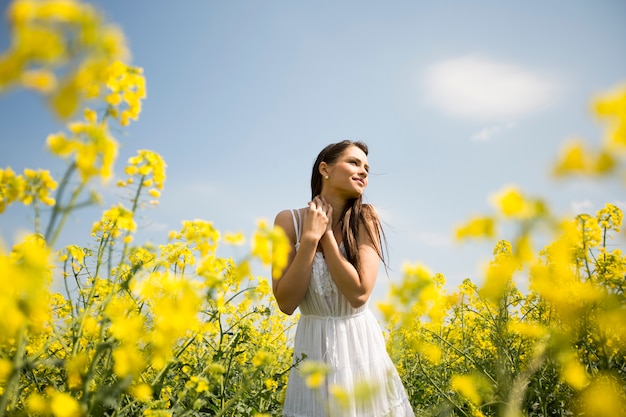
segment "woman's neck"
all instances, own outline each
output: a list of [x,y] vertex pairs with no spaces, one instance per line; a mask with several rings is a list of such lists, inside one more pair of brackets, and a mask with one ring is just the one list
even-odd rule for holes
[[330,204],[333,209],[333,217],[332,222],[335,227],[340,221],[347,202],[344,198],[334,195],[330,193],[322,193],[321,196]]

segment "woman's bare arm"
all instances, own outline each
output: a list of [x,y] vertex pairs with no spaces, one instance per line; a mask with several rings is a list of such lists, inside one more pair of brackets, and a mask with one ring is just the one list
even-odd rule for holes
[[322,238],[321,242],[329,271],[337,287],[347,299],[353,308],[358,308],[367,302],[374,288],[380,263],[380,258],[376,250],[376,244],[369,235],[363,228],[367,227],[371,228],[372,224],[362,225],[362,229],[359,234],[358,249],[360,264],[359,271],[346,259],[340,251],[339,246],[332,231],[327,231]]
[[287,265],[280,276],[273,278],[272,282],[273,292],[281,311],[289,315],[293,313],[300,304],[306,294],[310,280],[313,259],[320,239],[327,227],[328,219],[322,207],[318,207],[310,203],[309,207],[304,213],[304,219],[300,239],[299,249],[295,251],[296,237],[291,211],[287,210],[281,212],[276,216],[275,225],[284,229],[291,241],[291,249]]

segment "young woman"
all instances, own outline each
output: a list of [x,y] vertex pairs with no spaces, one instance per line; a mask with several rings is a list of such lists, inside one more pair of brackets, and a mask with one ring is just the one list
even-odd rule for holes
[[350,417],[414,416],[413,412],[397,372],[387,353],[381,330],[367,303],[374,286],[383,255],[381,224],[373,207],[362,203],[362,195],[368,184],[368,147],[362,142],[343,141],[328,146],[321,151],[313,167],[311,181],[312,199],[306,208],[281,211],[276,217],[274,224],[284,229],[292,245],[287,266],[273,282],[273,292],[280,308],[285,314],[291,314],[299,307],[301,315],[294,340],[294,361],[301,357],[325,364],[328,370],[324,383],[318,387],[309,387],[297,369],[292,369],[289,379],[283,412],[284,416],[292,417],[315,416]]

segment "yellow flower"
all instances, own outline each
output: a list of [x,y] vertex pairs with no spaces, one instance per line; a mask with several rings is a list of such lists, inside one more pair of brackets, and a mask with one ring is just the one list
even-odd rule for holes
[[114,363],[113,370],[117,376],[124,377],[130,375],[135,376],[139,375],[145,368],[145,352],[130,344],[123,344],[114,348],[112,355]]
[[83,415],[80,405],[77,400],[73,397],[66,393],[60,392],[54,392],[51,397],[50,404],[51,410],[54,417],[78,417]]
[[0,299],[0,342],[13,339],[26,326],[36,333],[42,332],[51,321],[51,313],[49,306],[50,298],[49,287],[51,280],[51,273],[50,252],[43,237],[39,235],[27,235],[24,240],[14,245],[11,253],[7,254],[0,248]]
[[109,114],[114,115],[122,126],[128,125],[131,119],[136,120],[141,110],[141,100],[146,97],[145,81],[142,68],[128,66],[120,61],[115,61],[106,69],[106,85],[110,92],[105,99],[110,107]]
[[590,151],[586,149],[584,143],[580,140],[576,140],[565,143],[555,164],[553,172],[556,177],[560,176],[569,175],[577,173],[583,174],[591,172],[592,160],[590,157]]
[[3,358],[0,358],[0,383],[4,383],[7,380],[13,369],[13,365],[12,362],[7,359]]
[[56,134],[52,134],[47,137],[47,144],[48,150],[54,154],[62,157],[66,157],[72,153],[76,150],[76,142],[73,140],[68,140],[63,133],[58,133]]
[[[155,152],[147,150],[140,150],[137,155],[129,158],[128,163],[125,169],[125,173],[130,177],[134,176],[140,176],[141,185],[147,187],[154,185],[155,188],[149,191],[150,195],[156,198],[161,194],[157,191],[163,189],[163,185],[166,177],[165,173],[166,165],[161,156]],[[130,178],[126,182],[127,185],[133,183]]]
[[[503,295],[505,291],[512,283],[513,274],[520,268],[520,264],[518,260],[512,256],[510,245],[505,241],[500,241],[496,246],[494,251],[495,257],[494,261],[490,262],[486,272],[485,282],[478,292],[488,300],[497,304]],[[503,252],[496,252],[500,250]]]
[[57,83],[56,75],[52,72],[47,70],[30,70],[32,71],[27,71],[22,74],[21,82],[24,87],[39,91],[43,93],[48,93],[55,89]]
[[599,151],[595,158],[595,161],[593,161],[592,172],[597,175],[605,175],[613,171],[617,164],[615,157],[608,150],[604,149]]
[[523,219],[528,218],[536,214],[534,210],[538,208],[537,203],[539,202],[534,202],[524,196],[518,188],[514,186],[507,186],[499,192],[492,195],[491,198],[492,202],[502,215],[507,218]]
[[118,206],[114,206],[103,213],[101,220],[95,223],[92,228],[92,235],[110,236],[115,239],[121,235],[122,231],[133,232],[136,230],[136,224],[134,220],[133,213],[119,204]]
[[9,167],[5,169],[0,169],[0,214],[4,212],[7,206],[8,206],[17,200],[21,199],[26,188],[26,181],[22,175],[16,175],[14,171]]
[[617,87],[610,91],[598,97],[593,104],[593,108],[597,116],[606,120],[609,124],[607,132],[607,143],[611,146],[626,147],[626,86],[622,85]]
[[288,238],[282,228],[278,227],[274,227],[270,228],[265,219],[258,220],[257,229],[253,235],[252,240],[252,255],[261,261],[265,265],[270,265],[272,269],[272,276],[275,278],[281,276],[283,269],[287,266],[288,256],[291,249]]
[[207,379],[203,377],[193,376],[191,376],[189,381],[187,382],[185,386],[190,388],[194,388],[194,389],[197,393],[208,392],[209,388],[209,385]]
[[136,399],[141,402],[147,402],[151,400],[153,395],[152,388],[149,384],[145,383],[139,383],[141,384],[133,385],[130,389],[130,394]]
[[48,170],[40,170],[36,171],[25,168],[24,173],[25,182],[21,197],[22,202],[27,205],[36,200],[51,206],[55,204],[54,198],[50,197],[50,193],[56,189],[57,183],[51,176]]
[[66,361],[65,366],[66,371],[67,375],[67,383],[69,388],[73,390],[80,388],[82,381],[83,376],[87,371],[88,366],[89,362],[89,358],[87,354],[83,352],[80,352]]
[[388,322],[392,321],[394,317],[397,313],[397,311],[395,307],[392,303],[384,302],[380,302],[376,304],[379,310],[380,310],[383,315],[385,321]]
[[569,353],[562,354],[560,359],[561,367],[561,378],[569,385],[576,390],[580,390],[589,384],[589,379],[586,371],[584,367],[573,352],[567,352]]
[[425,342],[423,343],[419,343],[417,347],[417,351],[423,355],[425,359],[435,365],[440,363],[442,356],[442,351],[440,347],[433,343],[429,343]]
[[94,110],[87,108],[85,108],[84,111],[84,117],[86,121],[92,124],[96,124],[97,122],[97,114]]
[[593,380],[588,388],[582,393],[582,414],[597,417],[606,417],[623,416],[626,408],[626,395],[621,385],[610,377],[605,375],[600,375]]
[[81,19],[81,15],[86,11],[81,8],[86,7],[72,0],[56,0],[42,3],[38,8],[34,10],[34,15],[40,19],[46,19],[69,22],[75,22]]
[[469,375],[455,375],[451,378],[450,385],[451,383],[451,388],[473,404],[476,405],[480,405],[482,401],[481,396],[477,390],[475,378]]
[[620,232],[623,220],[623,214],[621,210],[616,206],[612,204],[608,203],[603,208],[597,212],[597,216],[600,227],[605,230],[613,230],[618,233]]
[[274,355],[266,351],[258,351],[253,358],[252,361],[253,366],[258,367],[264,366],[270,364],[275,361],[275,359]]
[[465,224],[456,228],[455,234],[457,239],[478,238],[492,238],[495,234],[495,223],[493,218],[489,217],[474,217]]
[[224,239],[225,242],[229,244],[236,245],[241,245],[245,243],[245,236],[240,232],[238,233],[229,233],[225,234]]
[[152,331],[149,335],[153,350],[152,365],[160,369],[173,355],[173,349],[180,338],[190,336],[196,333],[200,328],[198,313],[201,309],[202,301],[199,283],[169,274],[157,271],[152,273],[144,280],[137,283],[134,290],[151,311]]
[[[42,1],[15,0],[9,7],[7,15],[11,31],[12,45],[0,61],[0,89],[17,84],[49,94],[51,107],[60,117],[66,118],[72,115],[84,99],[95,97],[94,91],[99,91],[106,81],[106,74],[104,70],[109,62],[126,59],[128,55],[123,35],[118,29],[106,23],[91,5],[76,1],[68,0]],[[56,76],[52,70],[58,68],[64,77],[56,83]],[[140,86],[137,91],[144,88],[140,82],[134,82]],[[139,73],[133,69],[132,74]]]
[[300,365],[298,370],[305,380],[305,383],[309,388],[314,389],[320,388],[325,382],[328,369],[323,363],[318,362],[309,360],[304,360]]
[[344,409],[348,409],[350,405],[351,398],[349,394],[344,388],[337,384],[331,384],[329,387],[329,393],[332,399],[338,404],[340,408]]
[[49,405],[43,395],[37,393],[33,393],[28,396],[26,403],[26,407],[29,413],[34,414],[38,414],[45,415],[49,414]]
[[520,321],[510,321],[508,324],[508,329],[510,332],[519,334],[525,338],[530,339],[540,339],[547,335],[548,331],[545,326],[539,323],[526,322]]
[[154,249],[149,246],[143,247],[136,247],[131,250],[131,254],[129,255],[129,259],[133,268],[142,267],[147,269],[153,266],[156,258],[155,254],[153,252]]
[[266,389],[272,391],[276,391],[278,387],[278,383],[276,380],[269,378],[264,381],[264,385]]
[[90,122],[73,122],[67,126],[72,135],[70,140],[63,133],[60,133],[48,136],[47,141],[48,149],[54,154],[64,158],[68,158],[74,155],[74,161],[78,169],[82,179],[86,181],[95,175],[101,176],[103,181],[109,180],[112,175],[113,165],[117,156],[118,147],[118,143],[110,134],[106,124],[94,124]]

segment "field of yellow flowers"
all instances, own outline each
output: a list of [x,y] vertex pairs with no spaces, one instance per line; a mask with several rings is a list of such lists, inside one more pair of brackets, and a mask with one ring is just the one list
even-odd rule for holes
[[[140,150],[126,162],[125,176],[116,182],[132,197],[105,210],[92,226],[93,244],[57,247],[58,236],[71,212],[99,199],[87,190],[90,183],[111,178],[119,144],[112,133],[137,120],[147,91],[141,68],[127,65],[129,53],[123,33],[89,4],[72,0],[14,0],[5,11],[11,28],[11,47],[0,55],[0,91],[26,87],[45,96],[53,113],[66,123],[64,129],[47,137],[47,150],[67,163],[67,172],[56,180],[44,169],[15,172],[9,167],[0,167],[0,214],[13,204],[34,212],[33,232],[8,249],[0,243],[0,416],[280,416],[287,376],[293,365],[290,341],[296,318],[280,314],[271,294],[268,277],[256,277],[252,271],[255,261],[280,269],[287,248],[284,235],[261,221],[250,240],[250,254],[238,260],[219,256],[219,245],[242,244],[246,237],[220,233],[209,220],[183,221],[180,230],[172,231],[166,243],[156,246],[134,242],[137,214],[147,206],[158,204],[166,176],[166,164],[156,152]],[[456,231],[458,239],[493,239],[493,259],[480,280],[464,282],[453,294],[445,291],[445,277],[421,265],[406,266],[402,280],[379,306],[386,321],[388,346],[418,416],[626,416],[626,258],[612,240],[622,236],[622,211],[610,203],[596,213],[560,218],[551,213],[547,202],[511,186],[494,196],[495,213],[471,219]],[[596,149],[581,142],[567,144],[554,167],[555,176],[584,175],[626,181],[626,89],[620,87],[595,99],[593,108],[606,127],[604,142]],[[296,357],[296,365],[314,386],[324,379],[324,368]],[[497,233],[503,226],[514,227],[518,235],[504,241]],[[547,245],[539,245],[539,234],[551,236]],[[52,292],[52,282],[61,282],[62,293]]]

